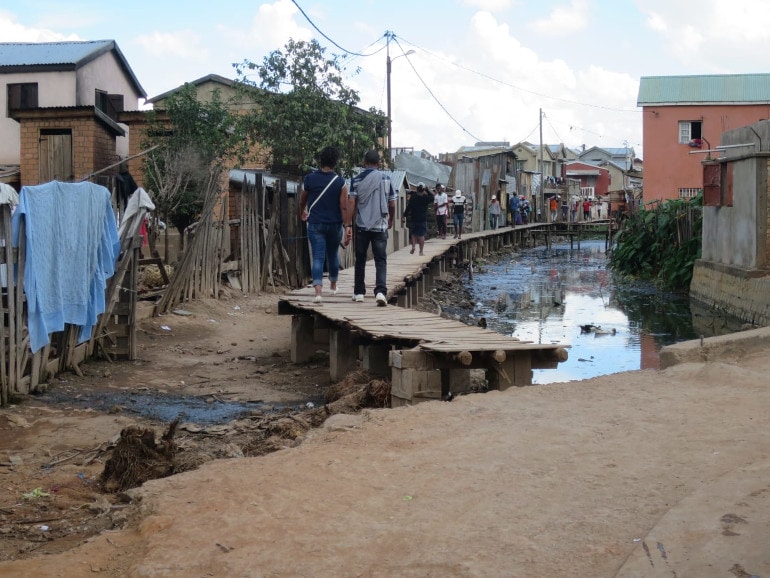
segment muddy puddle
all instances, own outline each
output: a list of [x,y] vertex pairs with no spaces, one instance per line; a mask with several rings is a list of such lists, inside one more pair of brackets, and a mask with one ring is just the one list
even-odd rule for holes
[[282,405],[278,404],[266,404],[259,401],[249,402],[234,402],[221,399],[215,395],[197,396],[175,396],[157,392],[144,391],[140,392],[90,392],[81,394],[73,398],[70,392],[51,390],[45,394],[46,404],[59,404],[71,407],[91,408],[97,411],[134,414],[143,418],[168,423],[178,418],[182,422],[189,422],[205,425],[220,424],[252,415],[256,412],[266,413],[305,409],[319,405],[320,400],[309,400],[301,404]]

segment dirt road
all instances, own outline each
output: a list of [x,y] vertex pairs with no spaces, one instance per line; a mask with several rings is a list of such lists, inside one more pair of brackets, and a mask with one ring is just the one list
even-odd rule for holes
[[[212,460],[195,470],[151,482],[129,492],[136,506],[107,502],[89,484],[102,466],[100,451],[90,463],[71,461],[46,468],[39,467],[72,446],[92,449],[138,419],[124,409],[96,411],[74,406],[68,409],[33,400],[0,412],[0,480],[5,491],[0,516],[15,511],[34,487],[51,494],[51,478],[81,481],[67,486],[88,495],[93,522],[122,528],[104,530],[79,544],[62,540],[46,556],[33,555],[34,533],[55,532],[57,521],[32,521],[20,553],[5,550],[0,572],[3,577],[52,576],[368,576],[738,577],[770,576],[770,356],[755,344],[770,341],[768,329],[747,333],[746,348],[732,347],[730,360],[679,364],[663,371],[632,372],[583,381],[462,396],[449,403],[431,402],[394,410],[368,410],[356,416],[335,416],[297,445],[263,456]],[[290,319],[277,316],[272,296],[190,304],[191,315],[149,320],[142,331],[142,361],[135,364],[88,364],[86,380],[51,385],[77,389],[145,387],[272,403],[301,402],[326,385],[323,359],[297,369],[287,362]],[[66,506],[60,493],[36,500],[51,500],[50,511]],[[0,542],[19,539],[0,532]]]

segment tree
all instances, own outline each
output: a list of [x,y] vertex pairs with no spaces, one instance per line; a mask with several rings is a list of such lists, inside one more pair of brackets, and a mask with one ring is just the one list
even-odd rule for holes
[[[274,49],[259,65],[247,60],[235,65],[239,84],[250,94],[254,95],[256,107],[246,116],[245,121],[256,140],[268,151],[270,168],[275,172],[301,174],[316,165],[315,155],[325,146],[337,146],[341,153],[340,168],[348,176],[369,148],[378,148],[387,126],[385,114],[373,108],[366,111],[356,107],[360,100],[358,93],[344,84],[340,56],[326,57],[324,48],[315,40],[309,42],[289,40],[283,51]],[[251,76],[257,76],[259,81],[250,80]]]
[[155,148],[146,155],[144,164],[146,185],[156,205],[156,213],[165,221],[172,224],[181,232],[197,218],[205,203],[205,198],[217,184],[218,177],[226,163],[244,159],[250,142],[243,132],[239,118],[221,98],[219,91],[214,91],[209,102],[199,100],[195,86],[188,83],[164,102],[163,111],[150,111],[147,134],[142,145],[144,149]]

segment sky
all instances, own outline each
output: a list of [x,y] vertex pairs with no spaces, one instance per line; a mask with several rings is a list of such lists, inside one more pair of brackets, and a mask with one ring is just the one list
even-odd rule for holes
[[393,146],[423,149],[434,155],[485,141],[530,142],[544,144],[563,143],[569,147],[631,147],[642,159],[642,114],[636,103],[641,76],[765,73],[770,42],[770,11],[767,0],[336,0],[239,0],[134,1],[124,5],[86,0],[5,0],[0,6],[0,42],[48,42],[78,40],[115,40],[149,98],[210,74],[236,79],[234,64],[248,60],[259,64],[272,50],[282,49],[288,40],[318,40],[330,55],[345,55],[345,83],[359,92],[361,108],[375,107],[387,113],[387,53],[391,58],[391,106]]

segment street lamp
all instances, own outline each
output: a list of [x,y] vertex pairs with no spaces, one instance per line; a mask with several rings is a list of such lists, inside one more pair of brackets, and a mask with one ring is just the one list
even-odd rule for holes
[[387,45],[386,70],[387,98],[388,135],[387,136],[388,162],[390,165],[391,160],[392,146],[392,128],[391,105],[391,77],[392,61],[402,56],[407,56],[415,53],[415,50],[410,50],[402,54],[391,59],[389,55],[389,41]]

